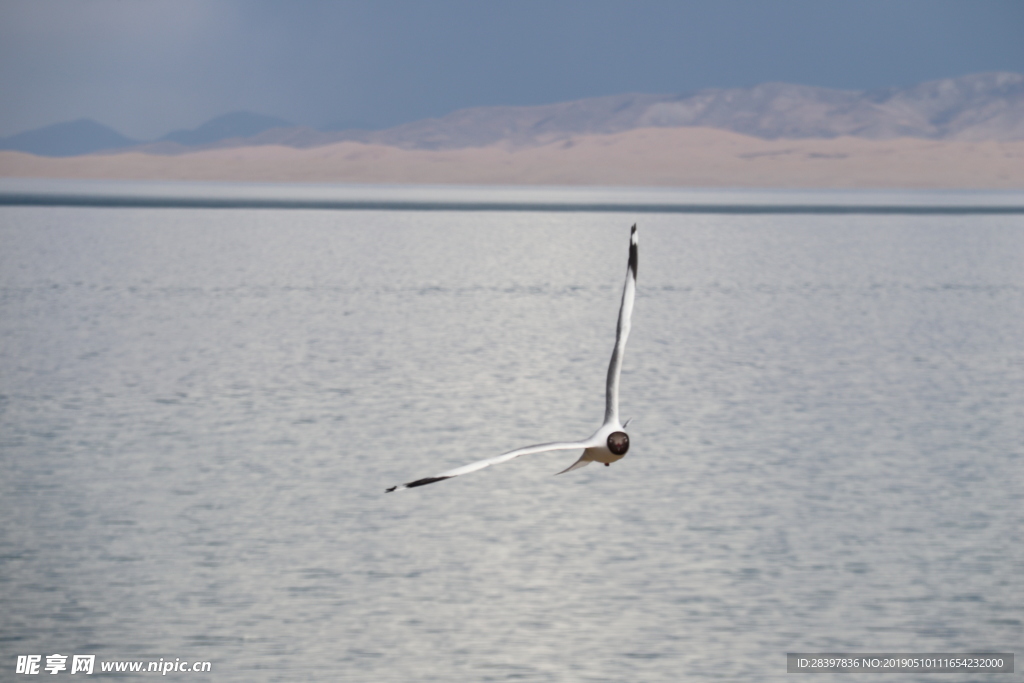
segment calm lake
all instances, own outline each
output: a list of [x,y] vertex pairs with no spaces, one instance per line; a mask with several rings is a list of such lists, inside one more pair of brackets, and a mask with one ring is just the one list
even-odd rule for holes
[[[106,660],[210,661],[212,674],[169,673],[167,678],[234,681],[573,681],[786,680],[786,652],[1024,652],[1024,215],[817,215],[585,211],[329,210],[2,206],[0,212],[0,663],[6,681],[20,655],[88,654]],[[528,444],[584,438],[599,426],[632,223],[640,230],[639,288],[622,378],[621,415],[631,419],[632,448],[624,460],[555,477],[578,453],[542,453],[432,486],[385,495],[385,488]],[[978,680],[979,674],[945,674],[942,682]],[[814,681],[851,681],[851,676],[821,674]]]

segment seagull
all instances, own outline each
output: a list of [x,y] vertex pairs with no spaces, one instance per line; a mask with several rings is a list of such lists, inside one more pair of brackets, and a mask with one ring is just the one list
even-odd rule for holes
[[592,462],[601,462],[607,466],[623,458],[630,448],[630,440],[625,430],[630,421],[620,424],[618,393],[620,376],[626,342],[631,328],[631,316],[635,300],[638,259],[637,229],[635,223],[631,229],[628,264],[618,320],[615,344],[608,369],[606,387],[606,406],[603,424],[593,435],[583,441],[545,443],[523,447],[438,474],[388,488],[386,492],[418,487],[456,477],[509,461],[520,456],[543,452],[584,449],[583,454],[573,465],[556,474],[561,474],[584,467]]

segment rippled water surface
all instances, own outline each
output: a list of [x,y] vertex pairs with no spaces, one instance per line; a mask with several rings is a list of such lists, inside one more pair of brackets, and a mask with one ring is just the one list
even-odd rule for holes
[[384,495],[386,487],[531,443],[586,437],[599,425],[632,216],[612,213],[398,212],[0,207],[0,679],[12,674],[16,654],[93,653],[101,660],[156,658],[210,661],[217,681],[571,681],[784,680],[787,651],[1024,652],[1024,216],[641,215],[640,285],[622,382],[622,417],[631,417],[632,450],[622,462],[551,477],[576,459],[575,453],[542,454],[425,488]]

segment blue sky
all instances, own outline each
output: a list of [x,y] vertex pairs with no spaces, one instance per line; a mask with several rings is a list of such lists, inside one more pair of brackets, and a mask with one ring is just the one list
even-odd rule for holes
[[646,0],[411,0],[262,2],[258,0],[0,0],[0,136],[87,116],[136,138],[153,139],[175,128],[194,127],[215,116],[234,110],[249,110],[319,127],[358,125],[383,127],[476,105],[535,104],[625,92],[678,92],[780,81],[847,89],[878,88],[982,71],[1024,71],[1024,3],[1020,0],[716,0],[705,2]]

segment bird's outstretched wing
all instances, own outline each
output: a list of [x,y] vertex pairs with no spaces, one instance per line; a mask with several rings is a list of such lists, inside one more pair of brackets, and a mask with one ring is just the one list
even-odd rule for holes
[[476,471],[494,465],[506,462],[523,455],[549,451],[572,450],[590,447],[594,445],[590,440],[578,442],[558,442],[534,445],[521,448],[487,459],[482,460],[429,477],[396,486],[386,489],[387,492],[422,486]]
[[606,409],[604,421],[606,425],[611,421],[618,422],[618,393],[620,376],[625,346],[630,330],[630,322],[635,298],[638,261],[638,250],[637,229],[635,223],[631,230],[628,265],[621,305],[618,319],[616,341],[608,370],[606,390]]
[[569,467],[555,474],[558,475],[563,474],[584,467],[594,461],[589,458],[589,452],[585,450],[578,460]]

